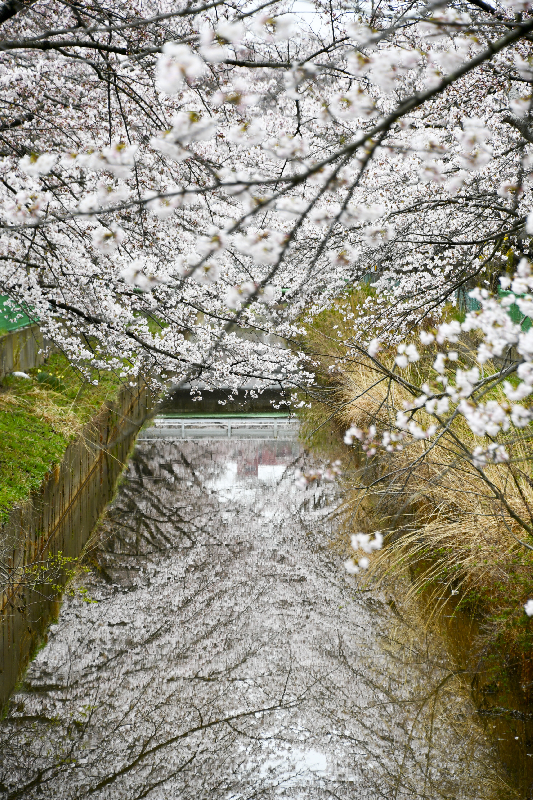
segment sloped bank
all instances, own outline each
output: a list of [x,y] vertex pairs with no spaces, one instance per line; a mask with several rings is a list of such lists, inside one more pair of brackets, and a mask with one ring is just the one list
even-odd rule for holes
[[111,497],[137,434],[152,404],[152,397],[145,384],[140,383],[134,387],[121,389],[116,400],[105,402],[97,413],[68,445],[60,462],[49,471],[40,487],[32,491],[28,499],[14,505],[0,530],[0,577],[2,594],[0,608],[0,707],[5,705],[49,621],[57,612],[57,601],[75,562],[86,543],[95,524]]
[[[478,716],[491,734],[518,798],[533,798],[533,620],[524,612],[524,604],[533,594],[533,553],[517,541],[518,530],[498,510],[497,504],[469,464],[459,460],[453,444],[443,437],[426,454],[423,442],[409,442],[409,446],[392,453],[379,449],[367,458],[356,444],[347,449],[342,443],[344,432],[353,425],[367,431],[372,424],[382,431],[408,398],[395,386],[391,391],[362,354],[349,351],[344,344],[353,334],[353,315],[360,312],[360,299],[353,295],[309,322],[304,346],[314,355],[317,381],[310,408],[303,410],[303,431],[328,459],[344,459],[345,502],[344,506],[345,536],[339,544],[346,556],[352,556],[350,533],[382,531],[385,535],[385,548],[374,555],[362,581],[380,580],[382,586],[398,585],[393,600],[416,630],[433,627],[443,635],[458,672],[471,689]],[[533,475],[531,469],[531,433],[528,429],[514,446],[522,450],[516,482],[508,479],[494,467],[487,470],[493,483],[513,506],[533,508]],[[459,356],[467,358],[469,342],[458,344]],[[465,425],[458,434],[476,447]],[[337,342],[331,335],[332,331],[341,331]]]
[[[403,506],[401,497],[384,508],[376,495],[363,497],[360,488],[362,476],[369,479],[369,470],[362,465],[363,456],[356,448],[348,448],[342,442],[343,426],[331,415],[331,405],[316,402],[310,412],[302,417],[302,437],[314,453],[327,461],[340,460],[342,464],[343,501],[338,509],[339,533],[333,546],[345,558],[351,557],[350,535],[358,530],[369,533],[381,529],[387,532],[385,548],[370,556],[370,568],[358,576],[358,587],[363,594],[381,590],[398,619],[405,627],[429,639],[440,639],[451,666],[451,673],[459,678],[470,695],[480,727],[492,743],[507,784],[507,793],[495,795],[516,800],[533,800],[533,661],[529,641],[530,619],[524,615],[527,638],[510,646],[508,641],[495,632],[496,623],[492,616],[499,608],[502,619],[507,613],[495,592],[490,608],[485,596],[494,588],[487,584],[485,593],[470,591],[461,586],[461,576],[449,567],[450,547],[439,548],[422,535],[423,518],[417,535],[417,506]],[[511,574],[508,598],[513,598],[513,578]],[[523,608],[515,597],[518,610]],[[474,719],[471,724],[473,731],[477,723]],[[376,473],[380,463],[374,463]]]

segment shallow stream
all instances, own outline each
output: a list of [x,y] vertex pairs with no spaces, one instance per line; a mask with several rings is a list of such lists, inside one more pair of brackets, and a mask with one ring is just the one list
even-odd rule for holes
[[79,593],[66,598],[46,645],[35,658],[0,730],[0,798],[24,798],[109,798],[113,800],[245,800],[275,798],[357,800],[435,798],[479,800],[505,794],[492,749],[473,719],[473,708],[440,642],[410,630],[386,595],[361,591],[329,544],[335,533],[336,488],[331,484],[299,490],[292,474],[309,458],[295,438],[168,438],[169,432],[139,442],[115,501],[110,506],[91,557],[97,566],[82,580],[91,603]]

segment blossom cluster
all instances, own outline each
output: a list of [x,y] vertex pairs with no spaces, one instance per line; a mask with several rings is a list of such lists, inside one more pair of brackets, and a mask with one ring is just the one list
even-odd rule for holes
[[[369,277],[374,288],[365,301],[356,344],[368,345],[368,335],[396,345],[395,368],[397,372],[419,363],[420,346],[404,338],[427,314],[439,319],[458,286],[470,286],[489,258],[502,260],[532,227],[528,197],[533,177],[533,153],[525,131],[530,108],[531,45],[515,14],[525,3],[505,3],[499,18],[482,9],[396,7],[381,11],[373,21],[345,9],[332,21],[318,9],[312,26],[281,4],[273,9],[236,3],[196,11],[184,6],[162,13],[157,3],[126,0],[124,23],[111,25],[106,2],[100,12],[81,4],[63,20],[63,7],[53,2],[38,11],[32,7],[4,23],[10,45],[1,52],[0,75],[12,113],[3,129],[6,145],[0,156],[0,207],[2,212],[0,290],[38,318],[45,334],[83,369],[90,363],[129,375],[148,374],[157,382],[170,375],[182,383],[237,386],[252,379],[259,388],[275,381],[292,388],[313,382],[311,359],[293,346],[302,312],[318,314],[349,286]],[[526,397],[527,381],[508,387],[509,409],[501,420],[490,400],[482,407],[463,392],[463,412],[478,431],[528,424],[529,408],[516,405],[516,391]],[[509,329],[503,304],[493,304],[478,280],[485,321],[485,360],[512,346],[532,348],[526,336]],[[431,438],[433,429],[417,422],[407,409],[396,427],[418,438]],[[446,414],[443,397],[427,394],[428,413]],[[443,376],[454,356],[452,350],[438,354],[434,369]],[[530,302],[517,284],[512,292],[521,310]],[[391,433],[384,447],[400,446]],[[59,20],[67,33],[53,35]]]
[[359,532],[351,536],[351,545],[355,552],[361,551],[366,555],[360,556],[354,556],[346,560],[345,564],[345,568],[348,573],[352,575],[358,574],[362,570],[366,570],[369,566],[370,562],[368,556],[377,550],[380,550],[383,546],[383,534],[379,531],[373,532],[373,538],[368,534]]
[[295,485],[302,489],[304,489],[311,484],[320,480],[331,481],[335,481],[342,473],[340,460],[335,460],[322,466],[318,466],[306,471],[303,471],[299,469],[295,471]]

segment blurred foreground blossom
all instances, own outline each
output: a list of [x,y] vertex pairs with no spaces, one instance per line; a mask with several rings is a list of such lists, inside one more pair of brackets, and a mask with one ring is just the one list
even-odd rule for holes
[[295,484],[300,488],[304,489],[313,482],[322,479],[328,481],[333,481],[342,474],[340,459],[321,467],[318,467],[314,469],[304,472],[300,470],[295,470]]
[[[359,532],[351,536],[351,546],[356,551],[362,550],[364,553],[369,555],[383,547],[383,533],[376,531],[372,540],[371,535]],[[344,565],[346,570],[349,574],[354,575],[368,568],[370,562],[366,555],[364,556],[354,556],[346,560]]]

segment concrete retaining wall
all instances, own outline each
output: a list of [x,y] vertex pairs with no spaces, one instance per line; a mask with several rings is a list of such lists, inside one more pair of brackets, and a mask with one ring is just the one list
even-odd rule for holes
[[42,334],[38,325],[32,325],[25,328],[8,333],[0,337],[0,380],[6,375],[14,371],[20,371],[24,372],[43,363],[45,354],[39,352],[43,347],[44,343]]
[[[34,493],[24,505],[14,508],[8,520],[0,530],[0,708],[6,703],[28,661],[31,653],[51,618],[57,612],[58,592],[44,582],[39,585],[32,576],[28,580],[28,568],[52,558],[57,566],[59,552],[64,557],[78,558],[106,505],[113,496],[115,485],[151,403],[150,393],[143,384],[131,390],[124,390],[116,403],[108,404],[92,422],[85,427],[80,437],[69,446],[61,463],[48,475],[39,491]],[[59,577],[59,583],[64,582],[64,575]]]

